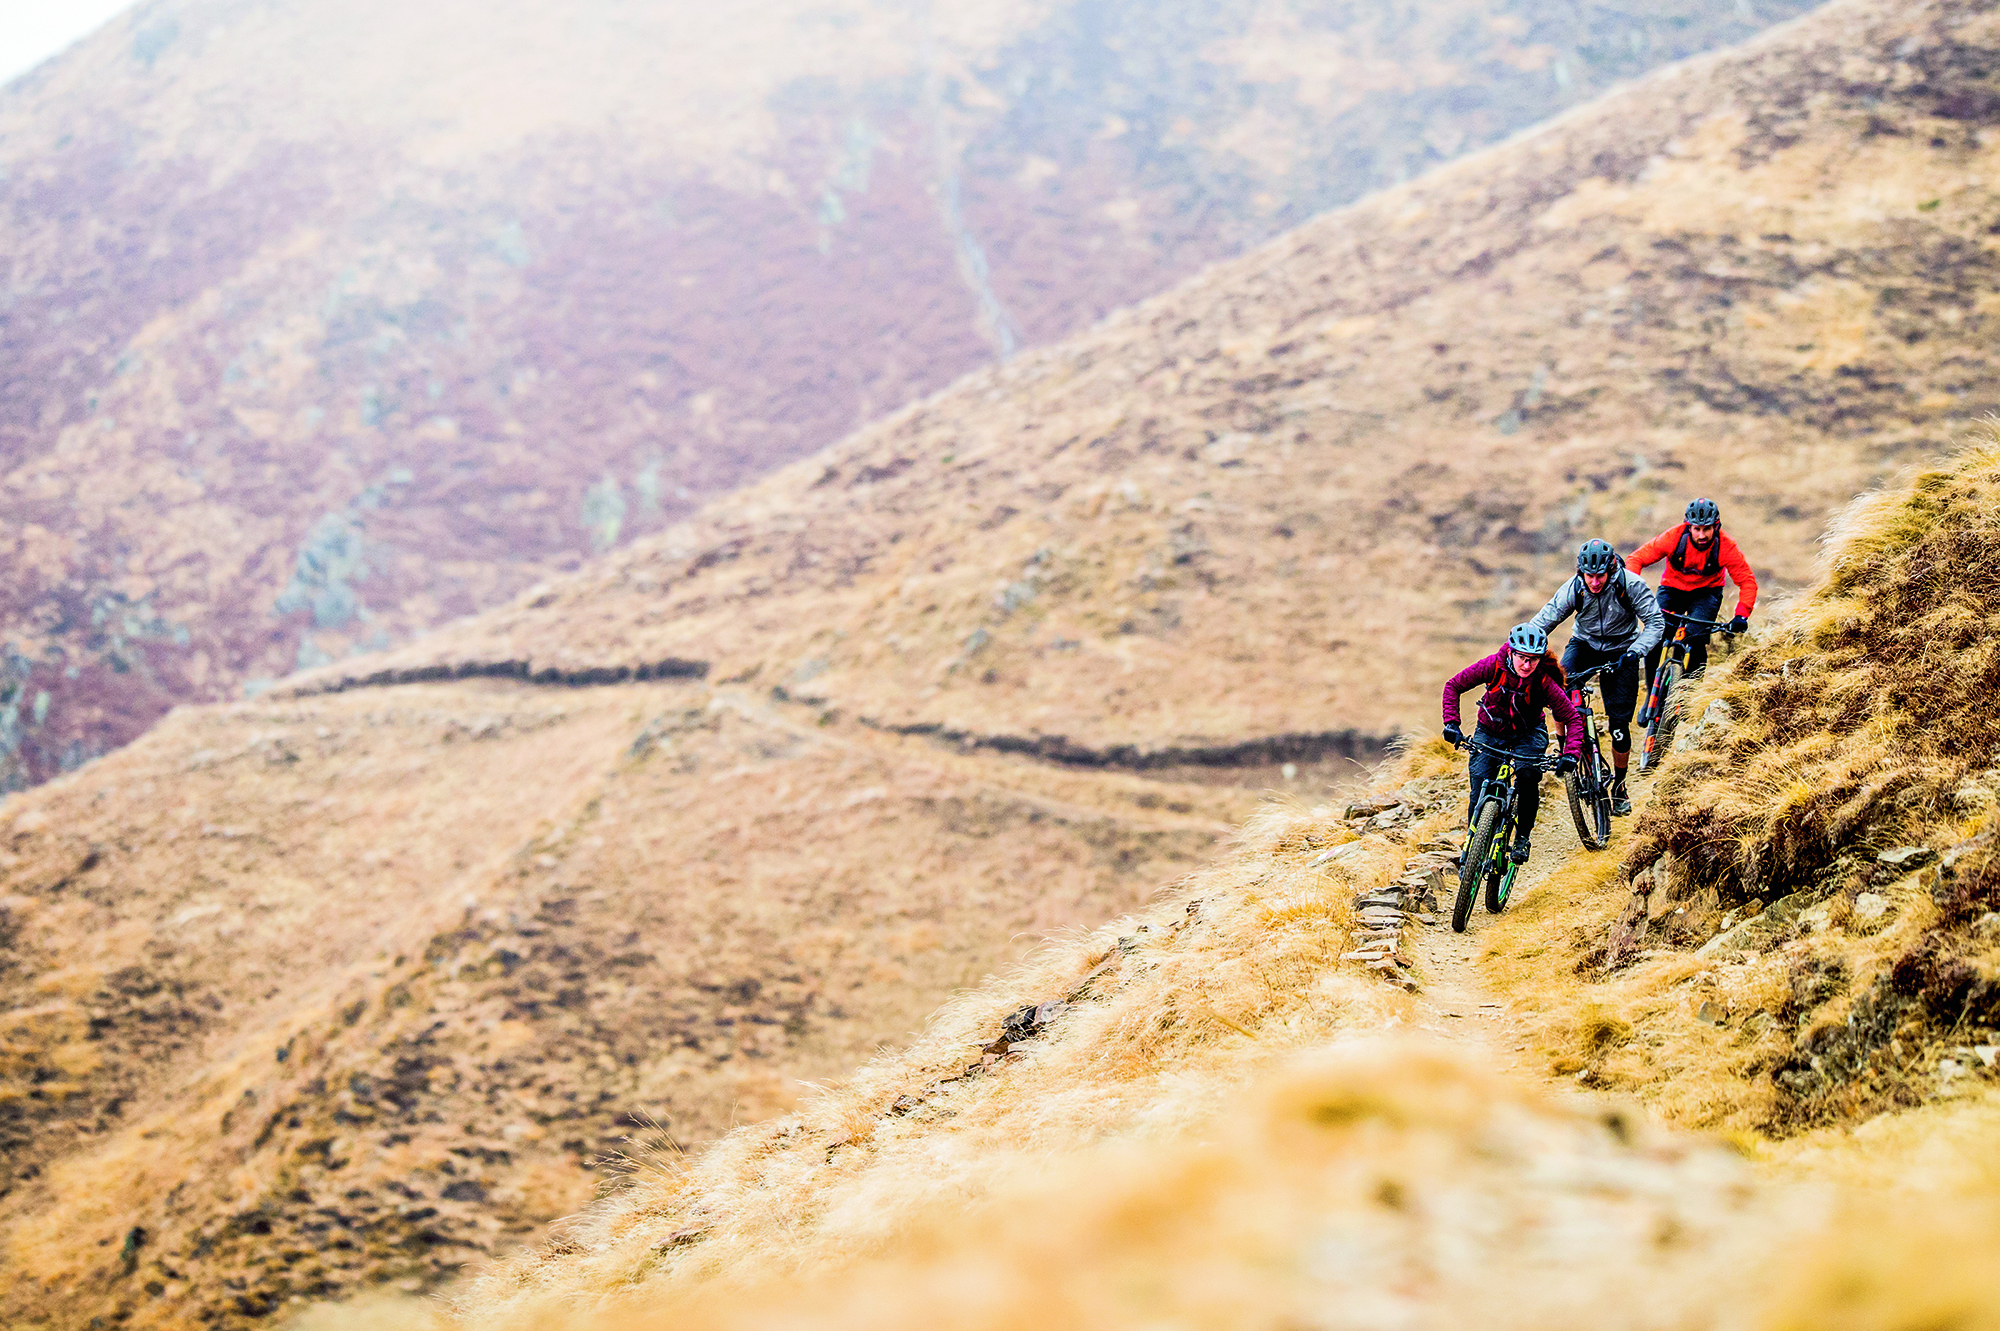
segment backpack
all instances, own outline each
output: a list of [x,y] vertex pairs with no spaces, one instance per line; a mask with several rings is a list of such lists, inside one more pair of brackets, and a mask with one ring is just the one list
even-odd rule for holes
[[1722,532],[1718,524],[1716,535],[1707,550],[1703,566],[1698,571],[1687,567],[1686,558],[1690,543],[1688,524],[1683,523],[1675,550],[1669,557],[1669,563],[1678,572],[1687,576],[1710,577],[1722,569],[1721,558]]
[[[1630,592],[1625,584],[1625,573],[1622,566],[1614,571],[1610,581],[1610,586],[1615,589],[1618,601],[1628,615],[1635,619],[1639,618]],[[1577,574],[1575,580],[1576,585],[1575,600],[1579,614],[1586,598],[1590,594],[1581,574]]]

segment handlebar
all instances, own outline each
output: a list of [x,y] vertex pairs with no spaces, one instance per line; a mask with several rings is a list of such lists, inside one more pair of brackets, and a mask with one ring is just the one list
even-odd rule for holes
[[1554,771],[1561,755],[1550,756],[1546,753],[1539,757],[1526,757],[1514,751],[1489,745],[1470,737],[1464,737],[1453,747],[1478,751],[1513,762],[1520,766],[1533,768],[1545,772]]
[[1731,621],[1718,621],[1696,618],[1671,612],[1662,611],[1663,618],[1690,626],[1705,627],[1722,632],[1726,636],[1735,636],[1728,626]]
[[1587,668],[1568,677],[1568,686],[1571,690],[1580,691],[1599,675],[1617,667],[1622,657]]

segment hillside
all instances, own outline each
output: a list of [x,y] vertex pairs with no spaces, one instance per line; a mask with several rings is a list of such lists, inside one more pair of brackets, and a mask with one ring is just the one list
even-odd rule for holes
[[292,670],[395,644],[644,533],[1015,348],[1053,340],[1319,212],[1511,133],[1656,65],[1731,41],[1804,7],[1801,1],[1690,0],[1569,7],[1540,0],[1432,0],[1383,12],[1312,0],[1225,9],[1181,0],[1135,9],[1088,0],[906,7],[869,0],[799,0],[720,9],[690,4],[147,0],[78,47],[0,90],[0,570],[0,788],[20,788],[128,741],[177,701],[228,700]]
[[[1350,961],[1350,939],[1428,837],[1458,824],[1460,794],[1417,821],[1360,836],[1300,809],[1273,809],[1248,822],[1234,848],[1149,909],[1077,938],[943,1008],[911,1050],[874,1060],[790,1116],[738,1131],[690,1162],[669,1157],[475,1286],[443,1326],[615,1327],[1319,1325],[1503,1326],[1988,1327],[2000,1320],[1992,1274],[1999,1255],[2000,1011],[1992,1005],[1995,809],[1989,785],[1960,783],[1990,756],[1967,707],[1985,711],[2000,585],[1990,574],[2000,436],[1859,506],[1841,527],[1827,574],[1759,644],[1706,683],[1703,730],[1670,759],[1621,855],[1578,853],[1551,827],[1518,906],[1475,927],[1478,959],[1468,976],[1442,923],[1402,943],[1433,994],[1407,995]],[[1737,1127],[1736,1151],[1658,1124],[1626,1099],[1555,1097],[1554,1080],[1642,1095],[1666,1120]],[[1434,741],[1395,763],[1380,788],[1408,790],[1460,764]],[[1631,971],[1625,892],[1657,926]],[[1945,687],[1911,687],[1921,643],[1931,665],[1962,665]],[[1532,1046],[1559,1028],[1570,1049]]]
[[[2000,753],[1990,702],[2000,677],[1994,649],[2000,585],[1993,575],[1996,499],[2000,497],[2000,439],[1990,424],[1950,463],[1858,500],[1838,521],[1823,574],[1789,617],[1690,698],[1692,725],[1615,871],[1605,864],[1566,885],[1585,912],[1617,914],[1613,928],[1573,934],[1538,921],[1528,971],[1543,971],[1549,932],[1567,933],[1569,959],[1598,982],[1553,1001],[1522,997],[1547,1011],[1546,1038],[1559,1045],[1590,1025],[1578,1005],[1588,1003],[1628,1037],[1557,1050],[1597,1084],[1637,1091],[1691,1122],[1787,1135],[1957,1095],[1993,1066],[2000,1042],[2000,865],[1993,860]],[[1686,1021],[1705,1004],[1724,1041]]]
[[0,999],[6,1042],[0,1077],[0,1214],[7,1270],[0,1323],[70,1328],[99,1315],[130,1326],[249,1326],[292,1303],[394,1281],[425,1289],[589,1199],[599,1161],[656,1129],[690,1146],[791,1105],[801,1080],[836,1073],[905,1036],[940,997],[1023,955],[1042,935],[1122,912],[1201,860],[1250,805],[1237,791],[1115,776],[1081,776],[794,722],[737,693],[684,682],[579,691],[485,682],[177,713],[144,742],[11,803],[0,870]]
[[[1982,115],[1998,19],[1992,9],[1838,4],[1741,51],[1652,79],[1527,137],[1331,217],[1050,351],[1028,351],[676,526],[417,644],[235,704],[179,710],[138,743],[8,801],[0,888],[6,1326],[247,1327],[368,1289],[422,1294],[477,1270],[466,1318],[539,1317],[629,1284],[677,1319],[830,1316],[947,1265],[972,1277],[1036,1232],[1083,1253],[1114,1232],[1140,1271],[1180,1245],[1154,1211],[1236,1235],[1185,1276],[1228,1301],[1240,1252],[1372,1313],[1335,1258],[1393,1211],[1410,1290],[1439,1290],[1438,1244],[1472,1244],[1449,1298],[1500,1287],[1545,1324],[1631,1287],[1640,1313],[1767,1306],[1714,1256],[1793,1241],[1847,1252],[1818,1201],[1669,1128],[1549,1105],[1533,1073],[1617,1086],[1673,1120],[1854,1164],[1832,1125],[1927,1096],[1941,1065],[1903,1043],[1911,1092],[1788,1103],[1778,1076],[1857,1001],[1777,934],[1761,960],[1689,958],[1696,932],[1632,939],[1634,883],[1723,815],[1746,851],[1775,824],[1707,805],[1756,796],[1748,747],[1712,788],[1663,774],[1657,809],[1608,856],[1567,859],[1551,840],[1520,907],[1449,947],[1411,932],[1406,996],[1347,964],[1354,901],[1419,870],[1457,814],[1435,750],[1418,744],[1380,777],[1399,805],[1350,820],[1328,787],[1433,708],[1437,680],[1545,591],[1583,530],[1629,539],[1709,489],[1775,588],[1810,594],[1821,519],[1908,459],[1944,457],[1953,421],[1990,398]],[[1907,1233],[1929,1247],[1979,1170],[1985,1076],[1952,1053],[1973,1108],[1947,1122],[1976,1163],[1884,1151],[1885,1169],[1944,1181]],[[1904,882],[1893,934],[1842,933],[1843,983],[1929,928]],[[1389,1025],[1462,1031],[1445,1058],[1318,1048]],[[1718,860],[1685,881],[1718,915],[1776,905]],[[1773,611],[1759,626],[1787,713],[1844,736],[1845,714],[1786,701],[1789,652]],[[598,1188],[598,1156],[632,1155],[602,1204],[509,1261],[505,1255]],[[1880,596],[1927,565],[1904,562],[1835,595]],[[1921,973],[1910,1031],[1947,1039]],[[1926,955],[1970,959],[1976,914]],[[1909,653],[1986,613],[1958,603]],[[1342,1122],[1396,1168],[1355,1168]],[[1467,1190],[1433,1197],[1438,1160],[1462,1164]],[[1214,1213],[1160,1208],[1209,1181]],[[1579,1284],[1548,1274],[1579,1232]],[[1984,1251],[1978,1201],[1953,1240]],[[1447,1108],[1499,1097],[1506,1112],[1490,1120]],[[1248,786],[1305,796],[1259,811]],[[1355,1085],[1410,1083],[1356,1107]]]
[[1984,3],[1907,8],[1843,2],[1729,53],[1663,72],[1532,134],[1331,214],[1067,342],[980,373],[610,559],[393,654],[308,675],[304,690],[495,669],[596,677],[678,659],[873,723],[1090,762],[1280,738],[1380,737],[1434,719],[1436,682],[1542,601],[1586,535],[1630,545],[1675,521],[1692,493],[1712,494],[1772,593],[1803,584],[1826,515],[2000,400],[1992,336],[2000,194],[1982,108],[1994,105],[2000,18]]

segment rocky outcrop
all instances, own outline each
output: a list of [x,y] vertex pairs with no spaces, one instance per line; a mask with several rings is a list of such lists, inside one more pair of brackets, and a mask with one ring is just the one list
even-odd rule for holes
[[588,687],[657,680],[698,680],[707,677],[708,662],[673,659],[635,666],[598,666],[570,669],[523,660],[491,662],[464,662],[456,664],[381,670],[365,675],[322,673],[308,682],[278,690],[278,696],[298,698],[345,692],[349,690],[470,679],[511,679],[542,686]]

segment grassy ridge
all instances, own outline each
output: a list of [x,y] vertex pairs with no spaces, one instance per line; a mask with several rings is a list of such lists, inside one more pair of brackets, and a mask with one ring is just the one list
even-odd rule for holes
[[[1649,1128],[1607,1099],[1564,1105],[1519,1079],[1496,1079],[1462,1046],[1379,1042],[1418,1013],[1416,1002],[1338,970],[1351,896],[1399,867],[1405,847],[1379,834],[1325,867],[1313,852],[1343,835],[1319,815],[1275,807],[1248,824],[1234,853],[1183,883],[1147,913],[1077,938],[944,1010],[915,1049],[871,1064],[793,1117],[738,1132],[696,1162],[668,1162],[472,1290],[455,1314],[465,1326],[899,1326],[1375,1324],[1392,1315],[1509,1325],[1982,1326],[2000,1324],[1991,1266],[2000,1249],[2000,1178],[1984,1161],[2000,1125],[1971,1043],[1990,1039],[1993,805],[1978,794],[1994,737],[1981,709],[1993,672],[1993,532],[2000,448],[1988,438],[1941,468],[1857,504],[1836,530],[1822,580],[1765,639],[1691,694],[1690,732],[1616,856],[1579,857],[1483,934],[1486,971],[1524,1013],[1552,1075],[1638,1095],[1670,1120],[1734,1130],[1738,1156]],[[996,1059],[981,1056],[1013,1010],[1052,999],[1069,1003],[1042,1033]],[[1394,783],[1442,760],[1423,745],[1383,775]],[[1776,1262],[1776,1280],[1736,1258],[1751,1243]],[[1449,800],[1411,838],[1456,822]]]

